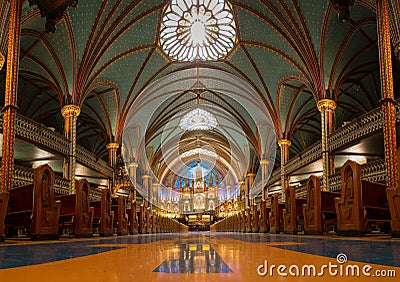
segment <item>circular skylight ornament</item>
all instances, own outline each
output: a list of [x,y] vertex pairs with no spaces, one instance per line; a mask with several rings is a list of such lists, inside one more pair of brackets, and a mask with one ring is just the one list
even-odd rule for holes
[[226,56],[233,47],[236,41],[236,27],[232,11],[232,6],[228,1],[222,0],[172,0],[165,10],[162,19],[160,35],[160,46],[171,59],[179,61],[193,61],[197,59],[204,61],[214,61]]
[[216,117],[211,113],[207,111],[200,108],[194,108],[196,109],[192,110],[184,115],[181,119],[179,123],[180,128],[184,130],[192,131],[193,130],[211,130],[217,127],[218,123]]

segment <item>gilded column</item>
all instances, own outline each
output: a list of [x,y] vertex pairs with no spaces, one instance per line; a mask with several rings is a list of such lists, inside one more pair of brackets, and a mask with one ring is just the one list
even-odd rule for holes
[[20,32],[21,28],[20,23],[22,9],[21,6],[22,1],[18,0],[10,0],[10,20],[8,44],[7,67],[6,74],[5,97],[5,101],[3,111],[3,133],[2,156],[2,167],[1,171],[2,183],[1,191],[6,191],[11,189],[13,176],[14,164],[15,121],[17,109],[16,104],[18,85],[19,52],[20,48]]
[[261,174],[262,196],[262,200],[266,200],[266,199],[268,196],[268,190],[265,189],[266,182],[267,178],[268,168],[269,161],[265,160],[266,159],[262,159],[260,160],[261,170]]
[[117,158],[117,149],[119,148],[119,144],[117,143],[111,142],[106,145],[106,147],[109,153],[109,164],[113,169],[113,173],[111,181],[111,185],[110,185],[112,189],[116,186],[116,174],[117,166],[116,168]]
[[68,158],[65,163],[64,172],[64,177],[70,181],[70,185],[69,192],[71,194],[76,194],[75,185],[75,177],[76,155],[76,124],[77,118],[80,113],[80,107],[73,104],[64,106],[61,110],[61,112],[64,118],[65,122],[65,129],[64,127],[65,137],[70,141],[69,148],[69,154]]
[[323,175],[323,182],[322,191],[329,191],[329,181],[328,176],[332,173],[334,169],[334,165],[332,165],[332,160],[329,155],[329,145],[328,136],[332,133],[334,124],[333,119],[334,110],[336,109],[336,104],[333,100],[327,99],[321,99],[317,104],[318,109],[321,113],[321,127],[322,149],[322,153]]
[[389,26],[389,4],[387,0],[377,0],[377,13],[379,46],[380,68],[382,100],[383,100],[384,124],[384,136],[385,158],[387,175],[386,178],[386,184],[391,188],[395,188],[397,184],[397,165],[396,152],[397,148],[396,133],[396,125],[395,106],[393,86],[392,66],[391,49]]
[[285,192],[288,186],[288,183],[285,171],[285,166],[289,159],[289,146],[291,145],[291,141],[286,139],[281,139],[277,142],[280,147],[281,153],[281,185],[282,201],[285,202]]
[[115,168],[116,164],[117,154],[117,149],[119,148],[119,144],[117,143],[108,143],[106,146],[106,147],[109,152],[109,165],[114,168]]
[[138,164],[139,163],[133,162],[129,164],[129,173],[131,178],[133,189],[132,187],[131,196],[131,200],[136,200],[136,188],[137,182],[136,178],[137,174],[136,175]]

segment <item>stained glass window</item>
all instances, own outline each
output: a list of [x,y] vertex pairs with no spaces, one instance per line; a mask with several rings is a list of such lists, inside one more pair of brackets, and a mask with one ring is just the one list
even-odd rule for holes
[[193,110],[184,115],[181,119],[179,123],[180,128],[184,130],[210,130],[217,127],[217,121],[215,116],[209,112],[204,110],[200,108],[197,108]]
[[172,0],[165,10],[162,19],[160,35],[160,46],[172,60],[183,61],[192,61],[199,59],[203,61],[212,60],[217,60],[226,56],[233,47],[236,41],[236,26],[233,16],[231,4],[225,0]]

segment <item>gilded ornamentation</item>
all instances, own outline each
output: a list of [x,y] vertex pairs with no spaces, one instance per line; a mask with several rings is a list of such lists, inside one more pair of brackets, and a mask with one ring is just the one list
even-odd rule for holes
[[108,143],[106,146],[107,150],[114,149],[118,149],[119,147],[119,143]]
[[64,106],[61,110],[61,114],[62,112],[63,117],[72,116],[79,116],[80,112],[80,107],[76,105],[72,104]]
[[280,139],[279,141],[278,139],[278,144],[280,147],[285,146],[289,146],[291,145],[291,141],[286,139]]
[[336,108],[337,107],[336,102],[330,99],[323,99],[319,101],[318,100],[317,106],[319,111],[328,110],[334,111]]

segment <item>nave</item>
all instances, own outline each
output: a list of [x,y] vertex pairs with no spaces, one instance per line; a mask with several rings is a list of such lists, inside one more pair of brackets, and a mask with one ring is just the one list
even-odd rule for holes
[[[335,236],[301,236],[246,233],[232,233],[195,232],[191,233],[148,234],[89,239],[62,239],[58,241],[34,242],[15,239],[0,244],[0,273],[1,281],[108,281],[322,281],[398,281],[400,270],[400,241],[391,240],[386,236],[373,236],[366,238],[339,238]],[[269,269],[265,273],[265,265]]]

